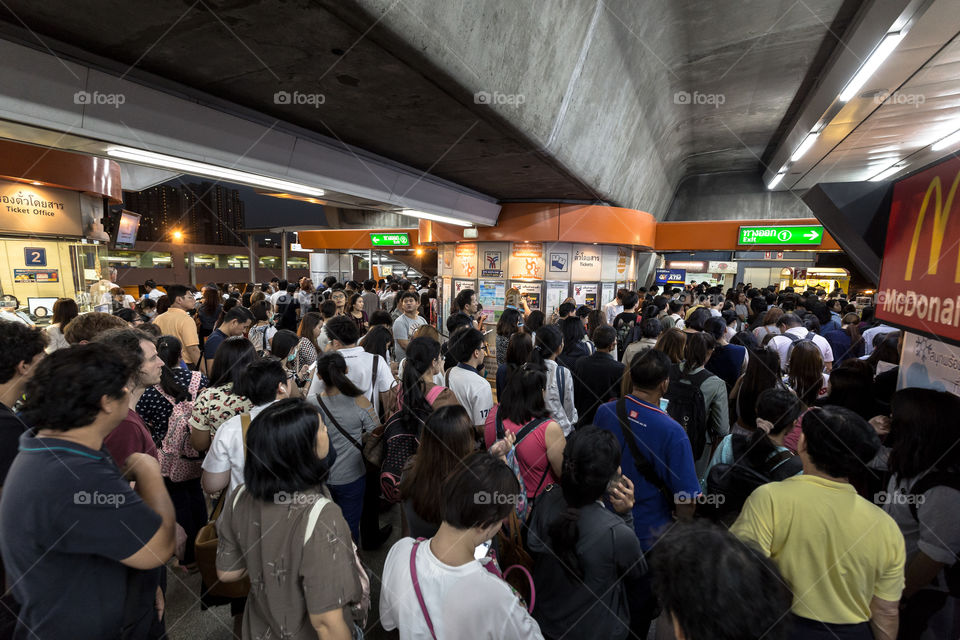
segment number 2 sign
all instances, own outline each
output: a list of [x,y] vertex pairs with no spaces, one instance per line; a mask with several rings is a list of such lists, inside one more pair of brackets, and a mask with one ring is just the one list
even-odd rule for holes
[[44,248],[27,247],[24,249],[25,257],[25,266],[40,266],[42,267],[47,266],[46,249]]

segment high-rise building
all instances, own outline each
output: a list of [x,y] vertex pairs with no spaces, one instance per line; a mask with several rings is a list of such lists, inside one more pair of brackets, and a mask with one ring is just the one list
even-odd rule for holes
[[205,181],[199,183],[163,184],[138,192],[124,192],[124,208],[142,215],[138,241],[169,241],[169,233],[175,229],[182,230],[190,243],[241,246],[245,244],[245,239],[239,232],[245,225],[244,203],[238,191],[216,183]]

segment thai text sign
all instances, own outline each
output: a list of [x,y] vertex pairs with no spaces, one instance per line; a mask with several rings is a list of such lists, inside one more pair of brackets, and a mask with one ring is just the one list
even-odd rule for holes
[[0,180],[0,232],[27,232],[33,235],[40,234],[83,237],[79,192]]
[[900,181],[894,187],[879,286],[877,318],[896,324],[960,342],[960,256],[957,251],[960,240],[960,214],[955,215],[951,225],[950,218],[960,206],[956,197],[960,178],[960,158],[955,158]]
[[371,245],[375,247],[382,246],[407,247],[410,245],[409,233],[370,233]]
[[816,225],[808,225],[806,226],[739,226],[739,237],[738,244],[743,245],[820,245],[823,238],[823,227]]

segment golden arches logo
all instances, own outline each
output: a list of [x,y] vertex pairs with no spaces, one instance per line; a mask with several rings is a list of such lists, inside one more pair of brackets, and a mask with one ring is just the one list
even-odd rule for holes
[[[920,236],[928,207],[932,196],[934,197],[934,215],[927,274],[936,275],[946,228],[952,209],[953,201],[960,183],[960,172],[958,172],[951,185],[944,203],[942,196],[942,188],[939,176],[935,176],[928,186],[916,221],[905,272],[905,281],[911,280]],[[954,281],[960,283],[960,256],[958,257]]]

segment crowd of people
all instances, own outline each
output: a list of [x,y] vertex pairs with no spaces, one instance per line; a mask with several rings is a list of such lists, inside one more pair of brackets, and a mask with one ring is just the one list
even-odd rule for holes
[[[956,428],[960,398],[945,391],[896,387],[903,336],[836,292],[749,286],[622,290],[597,310],[566,300],[548,316],[517,297],[501,312],[483,311],[473,290],[459,291],[443,319],[435,281],[392,277],[378,281],[274,281],[260,285],[142,286],[140,301],[120,290],[105,292],[97,311],[82,314],[73,299],[58,300],[49,327],[0,320],[0,548],[6,587],[0,610],[0,638],[164,638],[167,576],[200,573],[204,606],[231,606],[237,638],[357,638],[376,625],[403,638],[647,638],[653,622],[661,639],[957,638],[960,631],[960,435]],[[381,516],[394,509],[402,528],[382,567],[370,565],[370,553],[397,536]],[[370,577],[381,584],[379,602],[370,602]]]

